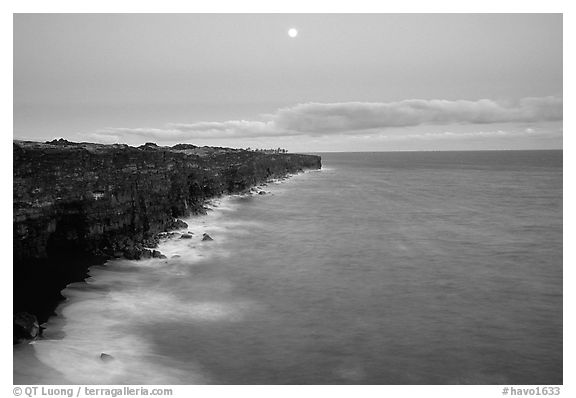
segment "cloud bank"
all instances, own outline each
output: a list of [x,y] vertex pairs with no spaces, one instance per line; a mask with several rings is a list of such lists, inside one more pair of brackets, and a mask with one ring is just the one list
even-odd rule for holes
[[369,103],[355,102],[326,104],[314,103],[302,104],[278,110],[274,117],[276,124],[282,128],[312,134],[323,134],[331,132],[356,131],[379,128],[412,126],[427,124],[482,124],[512,122],[528,122],[562,120],[562,100],[554,97],[526,98],[514,104],[503,104],[490,100],[469,101],[463,100],[454,101],[442,100],[409,100],[387,103]]
[[311,136],[324,136],[334,134],[356,134],[396,127],[404,127],[425,125],[485,124],[518,122],[529,123],[563,120],[563,100],[557,97],[531,97],[512,102],[501,102],[485,99],[475,101],[461,100],[420,100],[416,99],[383,103],[354,102],[334,103],[305,103],[279,109],[272,114],[263,115],[263,121],[234,120],[220,122],[170,123],[164,128],[107,128],[94,132],[91,136],[98,139],[111,141],[128,136],[148,138],[158,141],[166,141],[200,139],[245,138],[306,135]]

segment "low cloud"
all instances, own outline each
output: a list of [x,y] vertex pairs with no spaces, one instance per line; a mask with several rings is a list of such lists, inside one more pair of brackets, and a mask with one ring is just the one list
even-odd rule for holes
[[278,129],[274,121],[265,122],[257,121],[235,120],[234,121],[216,122],[203,122],[188,124],[169,123],[168,127],[186,134],[192,134],[196,138],[232,138],[237,136],[244,137],[254,137],[269,136],[284,135],[285,131]]
[[249,121],[239,120],[241,121],[211,122],[202,122],[190,124],[174,123],[167,124],[165,128],[105,128],[89,134],[90,138],[109,143],[122,141],[122,137],[140,138],[159,142],[182,141],[193,139],[212,139],[233,138],[266,137],[280,135],[285,135],[278,131],[271,122]]
[[501,102],[485,99],[476,101],[460,100],[411,100],[383,103],[352,102],[338,103],[306,103],[279,109],[274,113],[263,116],[264,121],[233,120],[220,122],[168,123],[165,128],[108,128],[92,133],[90,137],[109,142],[124,137],[133,137],[164,141],[203,139],[271,137],[300,135],[319,136],[335,134],[363,134],[380,131],[387,128],[430,125],[481,124],[506,123],[531,123],[563,120],[563,102],[561,98],[553,97],[532,97],[513,102]]
[[383,140],[399,141],[410,140],[427,140],[450,139],[456,138],[460,139],[489,138],[522,137],[547,135],[547,133],[542,132],[538,132],[531,128],[528,128],[522,131],[513,131],[503,130],[485,131],[463,132],[453,132],[449,131],[439,132],[430,132],[419,134],[384,135],[379,135],[379,138]]
[[554,97],[543,98],[526,98],[515,103],[505,104],[486,99],[475,101],[460,100],[456,101],[440,100],[410,100],[386,103],[371,103],[355,102],[326,104],[318,103],[299,104],[293,107],[280,109],[273,117],[278,127],[312,134],[325,134],[331,132],[355,131],[391,127],[403,127],[430,124],[440,125],[459,124],[483,124],[513,122],[532,122],[562,120],[562,100]]

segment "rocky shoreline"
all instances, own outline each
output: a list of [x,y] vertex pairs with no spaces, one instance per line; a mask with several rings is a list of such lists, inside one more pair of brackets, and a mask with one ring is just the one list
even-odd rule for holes
[[164,148],[150,142],[139,147],[68,142],[62,139],[44,143],[19,141],[13,143],[14,167],[13,198],[14,342],[33,338],[38,325],[46,321],[62,298],[60,291],[69,283],[85,279],[88,268],[114,258],[138,259],[164,257],[156,248],[162,235],[187,226],[180,218],[206,212],[206,200],[225,194],[246,193],[263,194],[253,188],[273,178],[279,178],[308,169],[321,169],[321,158],[313,155],[256,152],[247,150],[215,147],[197,147],[186,143]]

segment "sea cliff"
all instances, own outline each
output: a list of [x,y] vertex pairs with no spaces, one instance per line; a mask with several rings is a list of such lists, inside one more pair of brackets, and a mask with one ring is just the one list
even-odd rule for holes
[[197,147],[186,143],[164,148],[151,143],[138,147],[84,143],[73,143],[63,140],[55,140],[47,143],[13,141],[13,245],[14,267],[14,310],[31,312],[45,320],[51,310],[43,307],[42,301],[49,303],[59,298],[59,291],[69,283],[83,278],[88,265],[102,262],[109,258],[121,256],[134,259],[152,255],[147,248],[156,246],[158,233],[183,225],[178,219],[204,211],[205,200],[224,194],[244,192],[268,179],[281,177],[307,169],[318,169],[322,166],[320,157],[312,155],[261,152],[217,147]]

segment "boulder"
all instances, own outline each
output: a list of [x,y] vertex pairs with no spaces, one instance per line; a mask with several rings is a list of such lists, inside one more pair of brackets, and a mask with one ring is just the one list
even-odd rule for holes
[[179,219],[174,219],[165,226],[165,231],[173,230],[178,229],[183,229],[188,227],[188,224],[183,221]]
[[152,251],[148,249],[143,249],[141,253],[141,258],[146,259],[153,257],[154,257],[154,252],[156,252],[156,250]]
[[161,253],[161,252],[157,250],[153,250],[152,253],[152,257],[155,258],[159,258],[163,259],[167,258],[166,256]]
[[192,235],[188,233],[184,233],[186,234],[182,234],[180,238],[181,239],[191,239],[192,237]]
[[258,194],[260,195],[264,195],[267,193],[264,191],[259,191]]
[[202,241],[211,241],[214,239],[207,234],[208,233],[204,233],[202,239]]
[[25,312],[21,312],[13,315],[13,339],[14,343],[16,343],[35,339],[40,333],[40,327],[37,319],[35,315]]
[[128,247],[124,249],[123,254],[126,259],[133,260],[137,260],[141,258],[142,251],[137,249],[136,247]]
[[113,360],[114,358],[114,357],[110,355],[105,353],[101,353],[100,356],[100,360],[102,360],[104,362],[108,362]]

